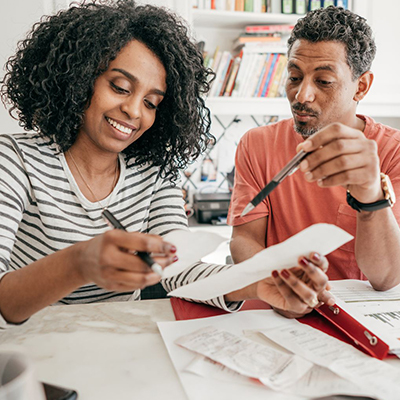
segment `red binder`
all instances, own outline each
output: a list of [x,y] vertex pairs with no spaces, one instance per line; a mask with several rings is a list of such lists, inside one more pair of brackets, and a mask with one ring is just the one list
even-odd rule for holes
[[[389,346],[380,339],[337,305],[333,306],[323,305],[305,316],[297,320],[300,322],[306,324],[322,331],[342,341],[352,345],[358,349],[371,356],[380,359],[396,356],[388,355]],[[189,302],[179,298],[172,298],[170,299],[176,320],[181,320],[201,318],[227,314],[224,310],[201,304]],[[240,311],[246,310],[267,309],[271,308],[268,304],[259,300],[247,300]]]

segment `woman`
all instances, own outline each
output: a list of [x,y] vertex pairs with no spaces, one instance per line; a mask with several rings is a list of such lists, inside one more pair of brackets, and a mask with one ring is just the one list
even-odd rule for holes
[[[0,267],[3,272],[0,278],[0,307],[3,328],[9,323],[20,323],[42,308],[54,303],[65,304],[100,301],[140,299],[140,289],[159,282],[160,278],[134,253],[139,250],[158,254],[155,261],[164,267],[177,259],[172,245],[162,240],[162,236],[173,229],[185,229],[187,225],[181,192],[175,183],[180,169],[204,150],[211,136],[209,112],[201,96],[209,90],[210,72],[203,67],[201,55],[190,41],[185,27],[173,14],[155,6],[137,6],[133,1],[118,1],[114,3],[92,3],[70,8],[37,24],[26,40],[20,43],[18,53],[7,62],[7,72],[2,83],[2,99],[12,104],[11,110],[25,129],[36,133],[0,136],[1,173],[0,178]],[[186,274],[163,283],[168,289],[197,279],[206,268],[211,274],[228,267],[215,268],[199,263]],[[308,298],[325,292],[326,275],[317,267],[319,276],[298,295],[299,304],[303,295]],[[110,210],[129,231],[109,230],[101,215],[105,208]],[[228,309],[239,308],[240,302],[226,303],[222,297],[208,303]],[[326,259],[314,264],[326,267]]]

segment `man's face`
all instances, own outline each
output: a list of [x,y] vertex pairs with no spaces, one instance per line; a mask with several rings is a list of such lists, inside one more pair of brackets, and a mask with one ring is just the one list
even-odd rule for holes
[[346,61],[346,52],[344,44],[333,41],[329,41],[313,43],[305,40],[297,40],[291,49],[288,61],[288,77],[286,85],[287,96],[291,106],[296,131],[304,137],[308,137],[328,124],[335,122],[340,122],[352,126],[355,116],[357,102],[353,99],[358,89],[358,79],[352,80],[352,72]]

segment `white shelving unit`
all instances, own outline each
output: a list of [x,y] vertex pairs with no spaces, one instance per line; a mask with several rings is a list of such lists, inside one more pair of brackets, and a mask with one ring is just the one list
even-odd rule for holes
[[[217,45],[223,50],[231,50],[232,42],[247,25],[258,24],[294,24],[302,15],[265,13],[239,12],[193,9],[188,9],[188,20],[192,28],[193,33],[197,40],[204,40],[208,51],[212,52]],[[207,105],[214,115],[234,115],[238,114],[255,115],[278,115],[284,117],[291,116],[290,107],[286,98],[245,98],[216,97],[207,99]],[[400,118],[400,99],[394,96],[376,97],[367,96],[359,105],[358,112],[377,118]]]

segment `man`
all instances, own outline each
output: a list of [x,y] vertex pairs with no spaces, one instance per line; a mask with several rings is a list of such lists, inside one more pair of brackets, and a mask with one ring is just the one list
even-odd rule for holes
[[[386,174],[390,176],[395,191],[400,197],[400,131],[375,123],[372,118],[355,114],[357,105],[367,94],[373,81],[373,75],[370,69],[376,50],[371,30],[364,19],[349,11],[331,6],[310,12],[296,24],[288,42],[288,75],[286,90],[294,118],[271,125],[252,129],[243,137],[237,149],[235,185],[228,220],[233,227],[232,256],[235,263],[248,259],[266,247],[281,242],[312,224],[323,222],[338,225],[356,238],[328,256],[330,266],[327,273],[330,279],[368,279],[376,290],[386,290],[400,283],[400,206],[389,207],[395,202],[394,193],[389,193]],[[258,206],[242,218],[241,212],[249,202],[283,167],[300,149],[312,153],[300,164],[300,171],[285,180]],[[287,273],[270,277],[272,285],[287,296],[296,296],[287,284]],[[246,298],[246,293],[236,293],[236,297]]]

